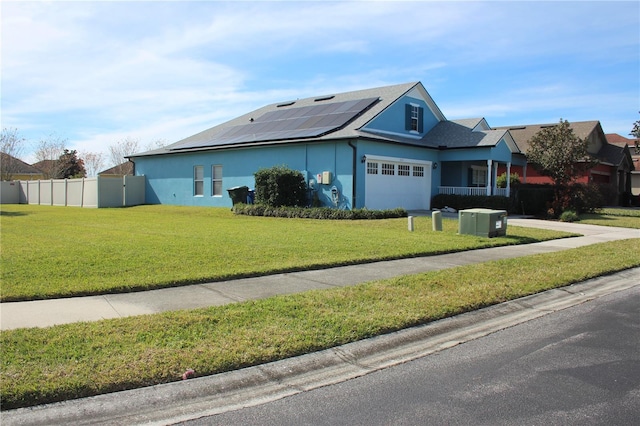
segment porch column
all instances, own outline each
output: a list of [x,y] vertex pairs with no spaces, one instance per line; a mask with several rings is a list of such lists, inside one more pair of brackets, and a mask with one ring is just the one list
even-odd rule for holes
[[507,175],[506,186],[506,196],[509,197],[510,195],[510,174],[511,164],[509,161],[507,164],[506,175]]
[[527,164],[529,163],[525,163],[525,165],[523,167],[523,176],[522,183],[527,183]]
[[492,186],[493,166],[491,158],[490,160],[487,160],[487,183],[486,192],[487,196],[493,195],[491,190]]

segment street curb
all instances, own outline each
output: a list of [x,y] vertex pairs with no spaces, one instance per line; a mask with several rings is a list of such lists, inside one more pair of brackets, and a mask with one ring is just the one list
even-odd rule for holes
[[92,397],[1,412],[2,425],[89,424],[129,425],[136,424],[164,425],[185,421],[273,401],[302,392],[359,377],[369,373],[416,359],[536,318],[616,292],[639,286],[640,267],[514,300],[427,324],[313,353],[244,369],[216,375]]

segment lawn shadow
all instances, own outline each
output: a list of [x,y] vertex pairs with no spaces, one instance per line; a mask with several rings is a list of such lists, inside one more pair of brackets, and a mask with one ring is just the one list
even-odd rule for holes
[[14,217],[17,216],[26,216],[27,214],[28,213],[20,212],[12,212],[0,210],[0,216]]

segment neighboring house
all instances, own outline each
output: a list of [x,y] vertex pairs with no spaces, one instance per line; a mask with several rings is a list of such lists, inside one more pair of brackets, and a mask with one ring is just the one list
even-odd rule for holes
[[634,139],[630,139],[617,134],[605,134],[606,138],[609,144],[615,145],[621,148],[628,146],[631,155],[633,166],[631,173],[631,191],[634,196],[639,197],[637,202],[640,202],[640,140],[636,138]]
[[35,167],[28,164],[21,160],[3,152],[0,152],[1,176],[1,180],[34,180],[43,179],[43,173]]
[[342,208],[360,208],[381,209],[401,207],[408,209],[430,209],[432,196],[440,193],[508,195],[510,188],[500,189],[495,185],[498,166],[504,166],[508,171],[513,165],[524,166],[526,161],[508,130],[493,130],[483,118],[448,121],[420,82],[416,82],[271,104],[162,148],[129,156],[135,164],[135,174],[146,176],[146,203],[204,206],[228,206],[232,204],[226,189],[239,186],[254,187],[254,173],[262,168],[283,165],[302,172],[310,188],[324,205]]
[[59,170],[59,160],[43,160],[33,164],[33,166],[42,172],[44,179],[54,179],[57,177]]
[[134,163],[130,161],[125,162],[98,173],[99,176],[108,177],[117,177],[130,176],[134,175]]
[[[587,170],[576,180],[580,183],[593,182],[611,186],[613,193],[618,195],[618,203],[622,203],[625,194],[631,194],[631,172],[634,168],[630,151],[628,147],[615,145],[608,142],[599,121],[570,122],[571,129],[577,137],[588,141],[588,153],[597,161],[597,165]],[[497,129],[508,130],[525,156],[529,148],[529,141],[542,129],[557,125],[555,124],[535,124],[530,125],[498,127]],[[552,183],[551,179],[538,173],[534,167],[529,164],[524,166],[516,166],[512,168],[511,173],[518,173],[523,183],[542,184]],[[507,172],[502,167],[499,173]]]

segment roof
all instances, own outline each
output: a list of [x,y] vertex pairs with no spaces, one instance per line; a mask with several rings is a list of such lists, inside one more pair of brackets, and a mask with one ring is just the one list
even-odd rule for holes
[[13,175],[14,174],[31,175],[29,174],[35,175],[42,174],[41,170],[40,170],[33,166],[28,164],[21,160],[17,158],[3,152],[0,152],[0,159],[3,165],[11,162],[13,167],[11,171]]
[[[280,144],[300,141],[315,140],[349,139],[361,136],[359,129],[373,119],[399,98],[417,86],[422,87],[421,83],[413,82],[388,86],[293,100],[270,104],[167,146],[152,151],[131,155],[132,157],[192,151]],[[304,109],[314,109],[324,105],[331,109],[356,103],[361,101],[364,106],[352,116],[343,116],[346,120],[335,122],[336,126],[325,126],[324,131],[284,135],[280,138],[269,135],[265,136],[264,131],[269,132],[269,128],[264,128],[264,123],[275,116],[281,120],[286,119],[286,110],[298,115]],[[254,125],[261,125],[262,137],[250,138],[249,130]],[[242,137],[233,139],[234,134]],[[312,129],[310,126],[303,129]],[[442,114],[438,109],[437,113]]]
[[[545,128],[556,126],[559,123],[549,123],[545,124],[535,124],[511,126],[506,126],[496,127],[493,129],[499,129],[508,130],[511,134],[516,143],[522,152],[526,153],[530,149],[529,141],[540,131]],[[600,125],[599,121],[585,121],[583,122],[575,122],[569,123],[570,127],[578,138],[585,139],[589,137]]]
[[128,161],[112,167],[103,171],[99,172],[98,175],[116,175],[118,176],[133,175],[134,169],[134,165],[131,161]]
[[[274,103],[263,107],[162,148],[129,156],[134,157],[204,150],[281,144],[296,142],[364,138],[387,142],[407,144],[437,149],[441,147],[460,148],[495,146],[508,132],[504,130],[489,129],[484,118],[465,119],[448,122],[419,81],[407,83]],[[399,99],[412,90],[419,90],[440,122],[422,138],[378,133],[374,130],[366,130],[362,128]],[[519,152],[518,146],[510,142],[511,151]]]
[[618,134],[614,133],[605,134],[608,143],[613,145],[622,146],[627,145],[634,148],[636,142],[640,140],[640,139],[636,138],[627,138]]
[[[510,131],[502,129],[498,130],[491,129],[489,130],[475,130],[484,119],[462,119],[460,120],[444,121],[437,124],[424,138],[428,145],[437,148],[461,148],[484,147],[491,147],[497,145]],[[518,146],[511,146],[513,152],[519,152]]]

